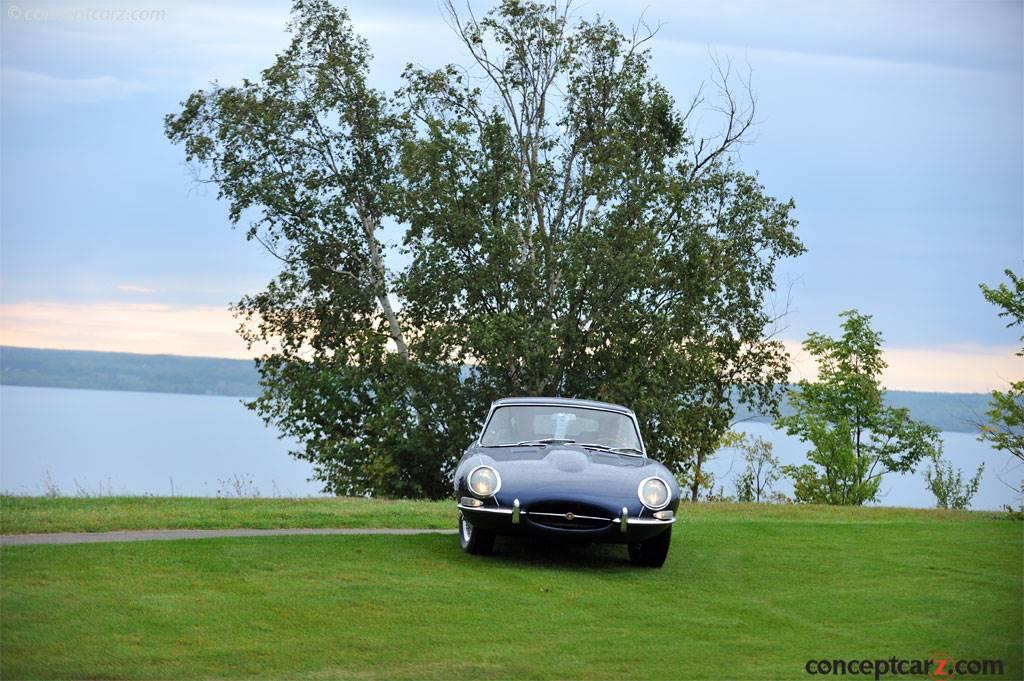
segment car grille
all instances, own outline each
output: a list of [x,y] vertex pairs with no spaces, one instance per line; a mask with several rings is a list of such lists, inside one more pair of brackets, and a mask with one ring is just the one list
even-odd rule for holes
[[532,523],[545,527],[562,530],[594,530],[608,527],[613,520],[605,509],[586,504],[567,502],[548,502],[533,505],[524,512]]

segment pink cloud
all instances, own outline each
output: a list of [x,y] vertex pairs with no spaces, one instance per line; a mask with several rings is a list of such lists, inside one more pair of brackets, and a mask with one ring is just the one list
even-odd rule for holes
[[[882,382],[887,389],[946,392],[987,392],[1005,387],[1010,380],[1019,380],[1024,371],[1024,359],[1014,355],[1018,348],[1010,346],[964,346],[940,348],[886,347],[883,353],[889,366],[883,373]],[[799,342],[785,341],[792,363],[791,380],[814,379],[817,370],[814,361],[803,350]]]
[[0,344],[20,346],[159,354],[248,358],[253,356],[236,332],[238,323],[227,309],[215,306],[186,306],[118,302],[77,304],[38,302],[0,305]]

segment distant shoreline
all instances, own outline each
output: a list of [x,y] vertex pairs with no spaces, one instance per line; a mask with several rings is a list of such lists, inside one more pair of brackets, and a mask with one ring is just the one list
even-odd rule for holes
[[39,390],[51,390],[104,393],[124,393],[130,395],[154,395],[175,396],[185,398],[199,397],[220,399],[224,398],[242,401],[256,399],[259,395],[229,395],[213,393],[178,392],[147,390],[82,387],[75,387],[48,385],[31,385],[7,383],[0,381],[0,388]]
[[[175,355],[153,355],[113,352],[46,349],[0,346],[0,385],[13,386],[231,397],[252,399],[260,394],[259,376],[253,360]],[[957,432],[977,432],[977,426],[988,407],[989,395],[985,393],[947,393],[890,390],[886,396],[890,405],[909,408],[913,416],[944,431]],[[736,419],[764,422],[771,420],[739,407]]]
[[42,349],[0,346],[0,385],[203,395],[214,395],[252,398],[260,394],[258,375],[253,360],[165,355],[152,355],[91,351]]

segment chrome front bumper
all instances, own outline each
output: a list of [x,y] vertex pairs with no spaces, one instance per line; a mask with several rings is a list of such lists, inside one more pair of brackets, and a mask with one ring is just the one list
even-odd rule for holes
[[[522,509],[519,499],[514,499],[512,507],[484,506],[480,500],[469,497],[462,497],[457,505],[459,510],[470,515],[485,514],[494,517],[508,516],[511,526],[518,526],[522,524],[522,517],[526,516],[528,520],[531,514],[528,509]],[[613,518],[609,518],[589,516],[576,516],[572,514],[565,514],[565,519],[570,520],[577,518],[591,520],[601,520],[613,523],[618,527],[621,534],[628,534],[631,527],[643,528],[660,527],[674,524],[676,520],[674,513],[670,511],[671,517],[663,519],[653,518],[642,518],[638,516],[629,517],[628,508],[623,507],[620,514]],[[534,513],[535,516],[556,516],[560,514],[544,513]]]

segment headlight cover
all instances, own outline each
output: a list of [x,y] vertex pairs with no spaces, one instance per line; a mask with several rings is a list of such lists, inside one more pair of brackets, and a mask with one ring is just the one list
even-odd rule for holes
[[470,492],[474,495],[480,498],[487,498],[492,496],[500,489],[501,483],[500,477],[496,470],[486,465],[475,467],[467,477],[467,482]]
[[643,480],[638,487],[638,496],[643,505],[653,510],[659,510],[667,506],[671,499],[671,494],[669,486],[665,481],[658,477],[650,477]]

